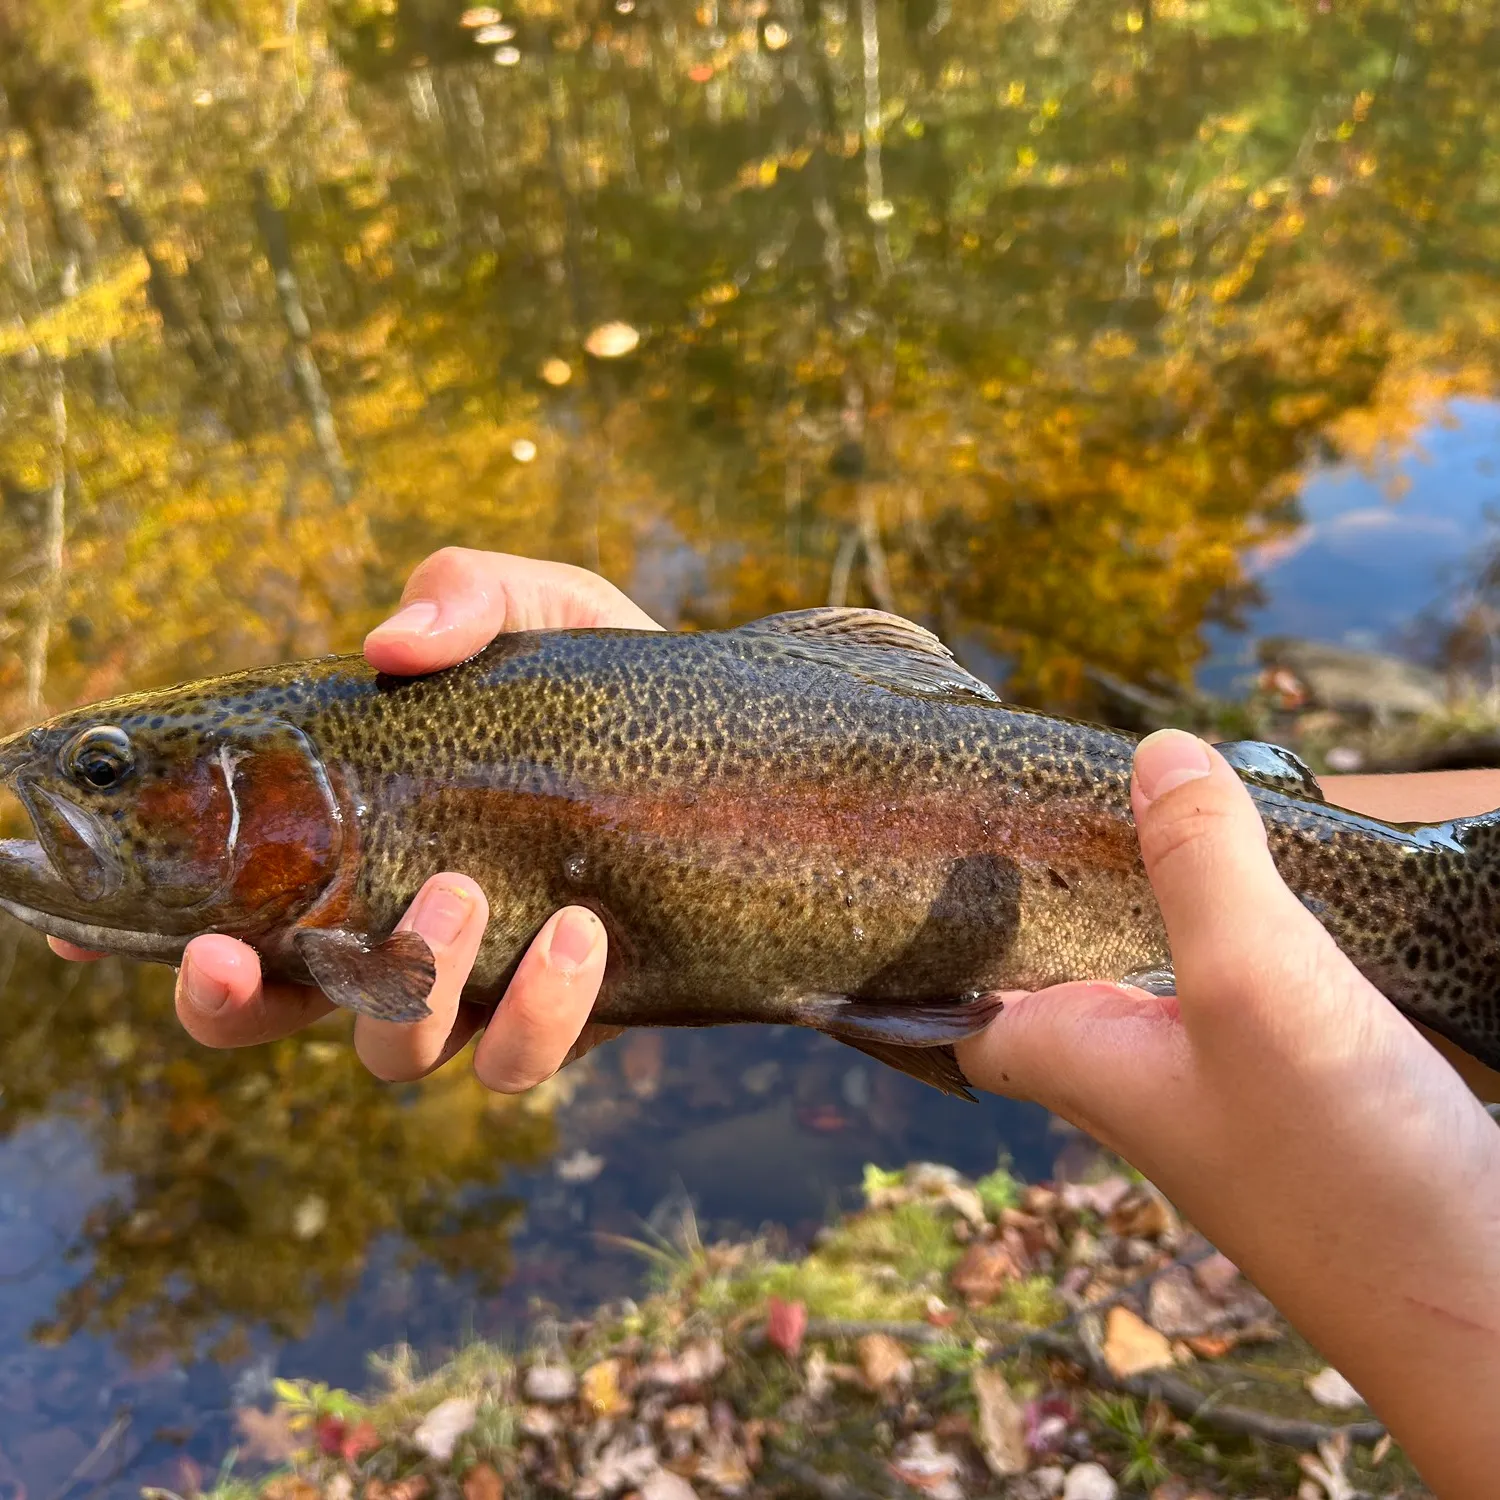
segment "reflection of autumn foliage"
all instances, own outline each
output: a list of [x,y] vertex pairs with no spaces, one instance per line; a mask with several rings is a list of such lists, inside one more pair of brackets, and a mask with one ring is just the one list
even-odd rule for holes
[[[1103,4],[962,6],[935,32],[921,4],[880,6],[872,93],[859,7],[817,15],[767,46],[760,6],[728,4],[654,18],[536,0],[516,10],[518,64],[499,68],[450,6],[305,3],[291,35],[280,4],[225,9],[163,0],[112,32],[79,2],[70,25],[10,22],[11,215],[32,270],[12,277],[0,334],[8,418],[0,446],[5,528],[24,555],[55,466],[56,425],[36,360],[61,360],[67,383],[68,548],[47,663],[51,702],[237,662],[350,644],[421,552],[446,539],[573,556],[630,581],[648,553],[681,544],[705,560],[679,606],[688,621],[718,622],[840,594],[893,605],[1007,653],[1021,694],[1068,701],[1087,662],[1129,675],[1188,670],[1204,618],[1234,609],[1241,549],[1286,523],[1300,465],[1317,453],[1401,439],[1433,398],[1492,384],[1497,323],[1492,281],[1496,36],[1477,9],[1451,6],[1414,20],[1393,4],[1160,4],[1130,19]],[[613,317],[645,333],[640,349],[615,365],[582,352],[589,329]],[[46,560],[6,579],[18,643]],[[19,693],[23,667],[6,661],[0,692]],[[356,499],[337,503],[344,455]],[[247,168],[268,170],[263,201]]]
[[[316,1310],[341,1300],[355,1285],[375,1237],[399,1232],[415,1254],[493,1287],[507,1274],[506,1236],[519,1204],[497,1190],[507,1166],[535,1166],[553,1149],[549,1118],[487,1097],[466,1068],[453,1067],[419,1089],[397,1090],[366,1075],[338,1025],[250,1052],[215,1052],[197,1047],[172,1023],[169,982],[164,970],[101,964],[63,1000],[7,1005],[0,1016],[0,1127],[14,1128],[43,1109],[71,1115],[92,1131],[103,1171],[118,1176],[119,1189],[88,1215],[78,1250],[89,1257],[89,1273],[39,1330],[50,1339],[81,1329],[115,1334],[136,1355],[184,1351],[255,1322],[291,1337],[306,1331]],[[29,941],[19,949],[10,995],[56,995],[62,967]],[[0,934],[0,957],[7,951],[14,928]]]
[[[1232,614],[1243,593],[1240,555],[1293,520],[1299,472],[1318,456],[1375,457],[1453,392],[1494,390],[1500,329],[1496,290],[1500,40],[1483,6],[1247,0],[781,6],[739,0],[618,9],[584,0],[519,0],[509,63],[440,0],[28,5],[0,0],[0,219],[0,721],[135,685],[354,644],[420,555],[448,541],[565,557],[602,568],[690,626],[838,599],[896,607],[1011,662],[1016,695],[1064,706],[1086,701],[1085,667],[1184,677],[1206,620]],[[489,1224],[453,1210],[455,1189],[539,1144],[486,1124],[465,1084],[429,1084],[412,1106],[363,1081],[351,1056],[293,1042],[250,1057],[205,1055],[176,1037],[158,979],[110,974],[81,984],[63,1021],[3,1007],[6,1117],[69,1096],[130,1185],[89,1230],[98,1265],[63,1321],[126,1329],[143,1346],[207,1328],[229,1310],[294,1325],[355,1274],[372,1235],[402,1227],[436,1256],[477,1264],[490,1252]],[[293,1216],[314,1199],[327,1205],[326,1226],[298,1240]]]

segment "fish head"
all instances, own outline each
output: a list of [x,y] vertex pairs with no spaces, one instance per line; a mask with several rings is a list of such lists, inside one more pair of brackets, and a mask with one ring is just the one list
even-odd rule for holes
[[234,696],[181,689],[123,698],[68,713],[0,742],[0,784],[18,800],[34,837],[0,839],[0,907],[52,936],[106,951],[171,958],[200,931],[224,931],[253,940],[312,903],[337,874],[343,839],[341,812],[313,743],[263,695],[242,691]]

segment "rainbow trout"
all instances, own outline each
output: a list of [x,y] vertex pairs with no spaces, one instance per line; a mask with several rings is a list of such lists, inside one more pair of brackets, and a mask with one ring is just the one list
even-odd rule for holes
[[[36,839],[0,841],[0,906],[39,930],[89,948],[172,963],[195,934],[228,932],[258,949],[268,977],[316,984],[341,1007],[398,1022],[423,1017],[434,965],[421,937],[392,930],[425,878],[446,868],[469,873],[486,889],[493,915],[464,998],[492,1006],[545,918],[566,902],[591,906],[608,928],[610,959],[595,1018],[627,1026],[781,1022],[814,1028],[951,1093],[967,1094],[951,1044],[978,1032],[1001,1008],[999,993],[1088,977],[1170,986],[1170,953],[1131,822],[1131,737],[1005,705],[920,626],[873,610],[817,608],[701,635],[570,630],[505,636],[460,667],[412,680],[378,675],[356,656],[292,664],[114,700],[65,714],[0,743],[0,776],[26,807]],[[1248,742],[1224,748],[1257,801],[1280,872],[1364,974],[1397,1005],[1492,1067],[1500,1064],[1500,814],[1437,825],[1393,826],[1326,805],[1310,772],[1285,750]]]

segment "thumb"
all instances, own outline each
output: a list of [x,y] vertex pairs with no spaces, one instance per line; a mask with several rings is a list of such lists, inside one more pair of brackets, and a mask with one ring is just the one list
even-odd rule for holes
[[1199,1017],[1211,1011],[1250,1010],[1293,985],[1302,991],[1340,955],[1328,934],[1284,883],[1270,855],[1264,824],[1247,788],[1220,753],[1196,737],[1173,729],[1151,734],[1137,746],[1131,796],[1144,863],[1165,922],[1185,1022],[1191,1028]]

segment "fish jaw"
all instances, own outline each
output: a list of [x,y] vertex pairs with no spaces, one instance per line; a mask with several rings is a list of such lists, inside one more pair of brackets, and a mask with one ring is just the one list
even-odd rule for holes
[[36,931],[94,951],[124,954],[169,962],[180,955],[186,941],[185,937],[121,930],[55,915],[54,910],[77,899],[68,884],[56,875],[40,843],[34,840],[0,839],[0,908]]

